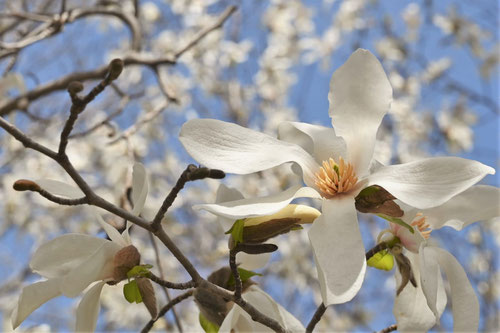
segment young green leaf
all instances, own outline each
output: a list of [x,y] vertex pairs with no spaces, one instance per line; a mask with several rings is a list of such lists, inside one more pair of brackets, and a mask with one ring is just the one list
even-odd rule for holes
[[[262,276],[262,274],[246,270],[242,268],[238,268],[239,275],[242,282],[243,283],[249,279],[254,276]],[[235,281],[233,276],[232,274],[229,278],[228,282],[228,286],[233,286],[235,285]]]
[[200,313],[199,316],[199,321],[201,326],[206,333],[218,333],[219,329],[219,326],[214,323],[213,323]]
[[245,219],[239,219],[234,222],[234,223],[230,230],[229,230],[224,234],[231,234],[233,239],[235,243],[234,245],[236,245],[239,243],[243,242],[243,235],[244,223]]
[[376,215],[388,221],[399,225],[402,226],[407,229],[413,234],[414,232],[414,228],[402,220],[398,218],[389,216],[382,214],[378,214]]
[[149,269],[150,269],[154,266],[147,264],[143,264],[145,265],[139,265],[135,266],[130,270],[127,272],[127,276],[129,279],[133,277],[142,277],[146,276],[150,273]]
[[387,250],[383,250],[379,252],[378,252],[367,261],[367,265],[378,269],[389,271],[393,268],[394,264],[394,258],[392,254],[390,254]]
[[141,303],[142,301],[142,297],[138,286],[136,280],[134,280],[124,285],[123,289],[123,293],[125,298],[129,303],[133,303],[133,302],[137,303]]

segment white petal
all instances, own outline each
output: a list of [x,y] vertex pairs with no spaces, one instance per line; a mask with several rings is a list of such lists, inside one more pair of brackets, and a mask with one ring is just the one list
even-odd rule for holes
[[[124,247],[130,245],[125,238],[126,235],[122,235],[117,229],[105,221],[97,209],[93,207],[91,207],[93,213],[96,219],[104,230],[111,240],[112,241],[121,247]],[[127,236],[128,234],[128,228],[127,230]]]
[[427,217],[426,222],[430,224],[431,228],[438,229],[444,226],[450,226],[457,230],[461,230],[464,227],[474,222],[488,220],[495,217],[500,216],[500,189],[496,187],[483,185],[477,185],[470,188],[452,198],[443,204],[437,207],[421,211],[423,215]]
[[401,240],[401,242],[405,248],[414,253],[418,253],[419,249],[421,243],[425,241],[424,237],[423,237],[419,231],[415,228],[414,233],[412,233],[406,228],[396,224],[390,223],[391,229],[396,236]]
[[300,146],[313,156],[319,164],[328,159],[333,157],[337,162],[340,156],[346,157],[346,145],[343,138],[336,136],[334,129],[332,128],[298,122],[284,122],[279,125],[278,131],[278,139],[294,143]]
[[88,258],[77,267],[67,274],[64,278],[61,286],[61,290],[64,295],[68,297],[75,297],[91,284],[92,282],[111,278],[113,270],[113,261],[115,254],[121,249],[118,245],[110,241],[108,241],[100,247]]
[[368,178],[368,185],[380,185],[398,199],[409,205],[421,209],[431,208],[440,205],[444,203],[454,196],[462,192],[479,181],[488,174],[494,174],[496,170],[477,161],[454,157],[437,157],[424,159],[404,164],[386,166],[379,169]]
[[350,301],[360,289],[363,281],[366,268],[365,251],[358,224],[356,210],[354,206],[354,198],[349,196],[339,196],[323,202],[322,215],[315,220],[309,232],[309,238],[314,252],[324,305],[338,304]]
[[220,203],[244,199],[244,196],[237,189],[228,187],[224,184],[220,184],[216,194],[216,198],[215,203]]
[[100,295],[105,282],[98,282],[88,290],[80,302],[77,309],[76,316],[76,325],[75,332],[94,332],[95,330],[99,312],[100,308]]
[[283,192],[265,197],[244,199],[217,204],[205,204],[193,206],[193,209],[202,209],[210,212],[216,215],[225,217],[234,220],[242,218],[252,217],[272,214],[277,212],[287,206],[293,199],[302,197],[321,198],[321,197],[313,188],[296,186],[290,188]]
[[40,246],[33,255],[30,264],[30,268],[35,272],[47,278],[55,278],[66,274],[79,265],[94,253],[96,248],[98,248],[108,241],[104,239],[81,234],[67,234],[58,237]]
[[[436,321],[435,315],[432,312],[427,305],[427,301],[420,284],[420,277],[419,260],[418,255],[409,252],[407,255],[412,265],[412,270],[417,284],[416,288],[409,282],[400,294],[396,296],[393,311],[399,332],[426,332],[435,325]],[[396,284],[399,288],[401,281],[401,276],[398,270],[396,268]]]
[[[280,323],[288,332],[303,332],[305,329],[300,322],[280,305],[275,302],[271,297],[256,286],[252,286],[243,294],[243,298],[261,312]],[[248,313],[235,304],[226,317],[220,327],[219,332],[221,333],[234,331],[235,333],[244,332],[274,332],[271,329],[257,322],[253,321]]]
[[247,254],[242,252],[238,252],[236,256],[236,262],[240,264],[239,267],[251,271],[259,269],[264,267],[268,263],[272,253],[266,253],[255,255]]
[[40,179],[35,181],[40,187],[54,195],[66,197],[71,199],[75,199],[84,197],[85,195],[78,187],[64,183],[59,181],[47,179]]
[[147,175],[146,171],[144,167],[141,163],[135,163],[133,167],[132,180],[132,199],[134,206],[132,212],[134,215],[138,215],[142,212],[148,192],[148,184]]
[[438,309],[438,289],[439,282],[442,278],[438,263],[435,252],[431,246],[427,246],[423,242],[419,250],[420,268],[420,281],[424,294],[426,297],[428,306],[434,314],[436,318],[436,323],[439,323],[440,315]]
[[56,278],[40,282],[35,283],[28,286],[24,287],[19,298],[17,306],[14,310],[11,318],[13,329],[17,328],[30,314],[47,301],[61,295],[59,288],[62,279]]
[[301,166],[306,184],[314,187],[314,174],[319,168],[313,157],[303,150],[300,146],[276,139],[268,135],[245,128],[238,125],[213,119],[193,119],[183,125],[180,134],[180,141],[191,156],[201,164],[210,168],[220,169],[228,173],[247,174],[268,169],[289,162],[296,162]]
[[365,175],[370,163],[373,153],[377,131],[384,115],[388,112],[392,98],[392,88],[382,66],[375,56],[366,50],[358,48],[340,68],[335,71],[330,82],[330,91],[328,98],[330,103],[329,112],[333,126],[338,136],[342,136],[346,142],[349,155],[348,159],[355,167],[356,174],[360,177]]
[[451,296],[454,332],[477,332],[479,324],[479,303],[476,295],[471,285],[463,268],[453,255],[442,249],[435,247],[433,247],[440,266],[444,271],[449,282],[451,291]]

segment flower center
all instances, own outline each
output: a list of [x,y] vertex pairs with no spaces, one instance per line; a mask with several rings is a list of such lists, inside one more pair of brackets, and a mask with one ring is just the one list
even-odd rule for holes
[[323,161],[319,171],[315,175],[315,183],[325,198],[331,198],[337,194],[340,193],[349,191],[356,183],[358,179],[355,174],[353,167],[350,163],[346,163],[341,156],[338,163],[332,158],[326,161]]
[[410,224],[413,226],[417,227],[422,236],[426,239],[428,239],[429,238],[432,231],[429,224],[426,223],[426,217],[421,213],[417,213],[416,216],[420,218],[415,220]]

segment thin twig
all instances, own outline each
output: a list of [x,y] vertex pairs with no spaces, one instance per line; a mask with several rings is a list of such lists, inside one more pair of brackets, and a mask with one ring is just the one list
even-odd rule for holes
[[141,331],[141,333],[145,333],[150,331],[154,324],[158,319],[162,317],[171,309],[177,304],[188,298],[193,295],[194,290],[192,289],[178,296],[173,299],[162,308],[159,312],[157,318],[154,318],[149,321]]
[[242,290],[242,283],[241,279],[236,262],[236,256],[238,252],[237,250],[233,249],[230,251],[229,258],[229,263],[235,283],[234,299],[239,299],[241,298]]
[[387,333],[392,332],[397,330],[397,325],[395,324],[393,325],[392,325],[377,332],[375,333]]
[[321,319],[326,310],[326,307],[323,302],[318,307],[306,328],[306,333],[312,333],[316,325]]
[[154,282],[164,287],[172,289],[181,289],[179,290],[188,289],[194,287],[196,285],[194,281],[190,281],[181,283],[176,283],[167,281],[157,276],[152,273],[150,273],[146,276]]
[[187,182],[206,178],[221,179],[225,177],[225,173],[223,171],[215,169],[211,169],[200,167],[190,164],[183,172],[174,186],[168,195],[164,200],[161,206],[153,220],[151,224],[152,229],[154,230],[160,226],[163,217],[169,208],[173,203],[177,195]]

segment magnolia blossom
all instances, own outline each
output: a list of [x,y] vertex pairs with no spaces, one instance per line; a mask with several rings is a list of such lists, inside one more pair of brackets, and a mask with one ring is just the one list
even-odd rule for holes
[[[106,282],[117,282],[114,277],[115,257],[119,251],[131,245],[127,224],[126,230],[121,234],[112,226],[104,221],[96,211],[96,218],[111,240],[80,234],[67,234],[56,238],[40,246],[34,254],[29,264],[32,271],[47,279],[23,288],[16,307],[11,318],[13,329],[17,328],[30,314],[43,304],[51,299],[62,295],[72,298],[77,296],[92,284],[83,297],[78,306],[76,314],[76,332],[86,332],[95,330],[100,305],[99,301],[102,289]],[[134,165],[132,194],[135,204],[133,213],[138,214],[143,208],[148,188],[144,167],[139,164]],[[35,182],[50,193],[70,198],[80,198],[85,195],[79,189],[67,184],[52,180],[40,180]]]
[[[416,231],[413,235],[405,228],[398,225],[392,224],[389,230],[392,235],[398,237],[404,248],[408,250],[406,254],[411,263],[411,269],[417,283],[416,288],[408,284],[396,298],[393,311],[400,331],[426,331],[433,327],[439,320],[447,302],[447,298],[443,286],[441,271],[445,273],[450,286],[454,325],[454,331],[463,331],[470,332],[478,330],[479,316],[479,302],[464,270],[452,254],[434,245],[429,238],[432,229],[438,229],[444,226],[449,226],[459,230],[476,221],[487,220],[500,215],[498,204],[500,200],[500,192],[498,188],[490,186],[479,185],[474,186],[452,198],[442,205],[416,213],[417,209],[407,208],[403,219],[416,227]],[[397,273],[397,279],[398,286],[401,282],[401,274]]]
[[[249,288],[246,292],[242,294],[243,299],[252,305],[260,311],[278,322],[287,332],[304,332],[305,330],[304,326],[291,314],[279,304],[274,301],[270,296],[255,285]],[[219,333],[232,332],[236,333],[249,332],[273,332],[273,330],[264,325],[252,320],[249,314],[235,303],[232,308],[226,316],[219,329]]]
[[[221,208],[225,206],[237,206],[242,202],[248,205],[248,200],[245,200],[244,196],[237,190],[221,184],[217,191],[215,204],[208,204],[196,205],[192,208],[206,210],[218,216],[217,220],[222,229],[226,231],[230,229],[236,220],[241,219],[245,219],[245,227],[254,226],[274,220],[295,219],[297,224],[311,223],[321,214],[317,209],[307,206],[290,204],[276,213],[269,215],[257,215],[259,214],[244,215],[230,212],[225,214]],[[269,260],[271,253],[265,253],[256,255],[239,252],[236,257],[236,262],[240,264],[239,267],[250,270],[262,268]],[[267,198],[258,198],[263,202]]]
[[287,162],[295,162],[308,188],[291,188],[282,193],[268,197],[263,201],[252,199],[247,206],[243,201],[236,205],[222,205],[217,209],[220,214],[261,215],[272,214],[282,209],[297,197],[309,197],[322,199],[322,215],[316,219],[309,231],[309,237],[314,253],[324,305],[343,303],[352,299],[361,287],[366,268],[365,251],[359,229],[354,199],[364,187],[376,184],[382,187],[401,201],[413,207],[425,209],[439,205],[465,190],[488,174],[493,174],[495,170],[476,161],[453,157],[428,158],[413,162],[370,169],[377,131],[392,101],[392,89],[380,63],[369,51],[359,49],[332,75],[329,97],[330,104],[329,113],[334,128],[325,127],[296,122],[286,122],[279,126],[279,139],[234,124],[212,119],[193,119],[183,125],[180,135],[181,142],[192,157],[207,167],[221,169],[228,173],[247,174],[274,167]]

